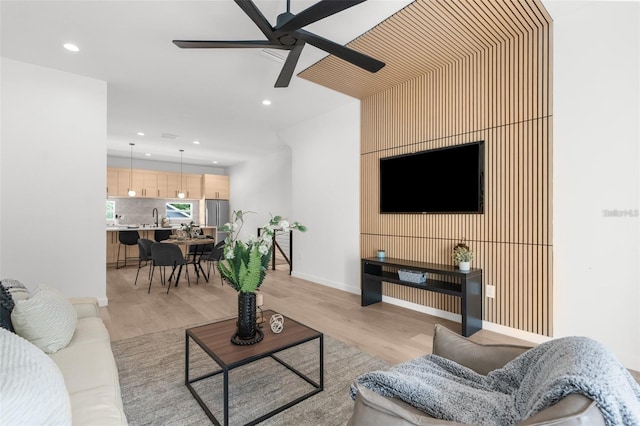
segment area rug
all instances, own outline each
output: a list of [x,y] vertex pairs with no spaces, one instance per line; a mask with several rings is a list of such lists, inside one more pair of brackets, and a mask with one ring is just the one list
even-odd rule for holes
[[[118,369],[125,413],[130,425],[201,425],[211,423],[206,415],[184,384],[185,374],[185,329],[175,329],[114,342],[112,346]],[[262,425],[344,425],[351,416],[353,405],[348,392],[349,386],[358,375],[372,370],[388,368],[388,364],[338,340],[324,336],[324,390],[292,407],[264,421]],[[229,420],[231,425],[244,424],[312,390],[310,385],[272,359],[267,358],[230,371]],[[319,377],[318,360],[318,344],[315,340],[279,353],[279,357],[316,381]],[[221,373],[194,385],[218,420],[223,423],[223,392]],[[196,377],[217,370],[217,366],[193,341],[190,346],[190,377]]]

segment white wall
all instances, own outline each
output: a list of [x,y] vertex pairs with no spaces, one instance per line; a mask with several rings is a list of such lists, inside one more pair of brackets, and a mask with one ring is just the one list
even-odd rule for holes
[[[94,296],[106,303],[105,237],[106,137],[106,83],[96,80],[3,58],[1,79],[2,123],[1,135],[2,155],[0,162],[1,253],[0,262],[1,277],[19,279],[32,290],[42,284],[58,288],[68,296]],[[60,202],[61,199],[74,201]]]
[[359,218],[360,146],[360,102],[355,100],[344,107],[291,127],[281,132],[280,137],[292,147],[293,197],[293,216],[309,228],[308,232],[295,235],[294,275],[309,280],[356,293],[360,292]]
[[639,217],[604,217],[603,210],[639,209],[639,102],[640,4],[636,2],[544,2],[554,21],[553,212],[554,274],[554,336],[586,335],[605,343],[628,368],[640,370],[640,282]]
[[233,167],[229,169],[231,198],[230,205],[232,210],[252,211],[256,213],[245,216],[246,223],[239,237],[244,239],[250,234],[256,235],[257,229],[269,221],[271,214],[284,216],[293,220],[300,220],[291,216],[292,212],[291,165],[291,149],[284,144],[280,149],[265,157],[258,160],[249,161]]

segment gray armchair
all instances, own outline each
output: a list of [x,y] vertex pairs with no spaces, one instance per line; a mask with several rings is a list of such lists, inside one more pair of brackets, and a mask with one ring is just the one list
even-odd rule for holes
[[[501,367],[530,348],[525,346],[507,345],[484,345],[473,342],[455,333],[440,325],[436,325],[433,343],[433,353],[454,361],[484,375],[493,370]],[[382,396],[362,386],[357,385],[358,390],[353,413],[348,425],[353,426],[378,425],[462,425],[459,423],[436,419],[400,400]],[[594,401],[580,394],[571,394],[552,406],[523,421],[518,425],[543,425],[566,426],[580,425],[605,426],[605,420]]]

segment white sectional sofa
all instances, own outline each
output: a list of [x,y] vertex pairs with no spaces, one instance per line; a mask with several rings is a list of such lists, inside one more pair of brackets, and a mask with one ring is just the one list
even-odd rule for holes
[[52,353],[47,353],[25,339],[5,329],[0,329],[0,404],[3,419],[0,423],[5,425],[44,424],[64,424],[97,426],[126,425],[127,421],[123,409],[117,368],[111,348],[109,333],[100,317],[97,300],[93,298],[70,299],[77,314],[77,323],[71,339],[66,346]]
[[68,346],[56,352],[49,355],[59,368],[62,373],[70,398],[72,413],[72,420],[74,425],[127,425],[122,403],[117,367],[111,350],[110,337],[106,328],[100,317],[97,300],[92,298],[71,299],[71,301],[78,315],[78,321],[74,335]]

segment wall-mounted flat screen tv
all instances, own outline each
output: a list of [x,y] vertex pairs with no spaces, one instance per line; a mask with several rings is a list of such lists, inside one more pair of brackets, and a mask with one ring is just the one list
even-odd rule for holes
[[484,141],[430,150],[404,155],[380,159],[380,213],[484,213]]

